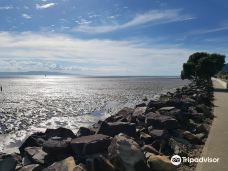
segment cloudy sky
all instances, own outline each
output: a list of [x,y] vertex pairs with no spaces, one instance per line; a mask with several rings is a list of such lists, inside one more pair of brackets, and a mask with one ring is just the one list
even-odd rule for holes
[[191,1],[179,0],[68,0],[0,0],[0,71],[52,71],[92,75],[179,75],[182,63],[185,62],[190,54],[197,51],[204,51],[220,53],[228,55],[228,0],[191,0]]

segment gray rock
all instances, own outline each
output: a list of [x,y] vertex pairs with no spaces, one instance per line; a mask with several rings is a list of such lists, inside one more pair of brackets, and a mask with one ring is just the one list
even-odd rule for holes
[[145,119],[145,114],[147,107],[137,107],[134,111],[132,115],[133,119],[134,118],[144,119],[143,120]]
[[38,164],[33,164],[25,166],[24,166],[17,171],[40,171],[41,169],[40,165]]
[[151,142],[152,141],[152,137],[150,135],[143,132],[140,132],[140,140],[142,140],[147,144]]
[[136,127],[134,123],[124,122],[109,122],[111,123],[102,122],[99,129],[98,128],[97,134],[102,134],[110,136],[112,136],[112,137],[119,134],[119,133],[123,133],[129,136],[134,137],[135,137],[136,133]]
[[83,157],[81,156],[97,153],[101,153],[107,150],[108,147],[111,141],[111,138],[108,136],[100,134],[94,134],[96,135],[85,136],[73,139],[70,144],[72,149],[76,156]]
[[91,135],[95,134],[95,132],[88,128],[84,127],[80,127],[76,135],[78,137]]
[[28,147],[26,148],[25,149],[25,156],[27,156],[29,160],[33,163],[38,164],[43,164],[49,162],[45,160],[47,160],[47,153],[44,152],[41,147]]
[[160,153],[151,145],[144,145],[141,149],[145,152],[143,153],[147,152],[152,153],[157,155],[160,154],[162,153]]
[[45,133],[46,139],[49,139],[53,137],[59,137],[63,139],[72,138],[76,138],[76,135],[69,129],[65,129],[67,128],[59,127],[61,128],[53,129],[47,129]]
[[107,158],[100,154],[98,155],[96,155],[86,159],[86,160],[87,169],[90,171],[115,171],[115,169],[113,165],[111,163]]
[[54,163],[48,167],[42,170],[43,171],[74,171],[74,170],[76,166],[75,162],[73,157],[69,157],[61,161],[59,161]]
[[202,139],[194,134],[192,134],[192,133],[188,131],[184,131],[183,134],[183,138],[187,139],[188,141],[194,144],[201,144],[202,143]]
[[147,125],[147,126],[151,126],[151,124],[154,128],[159,129],[174,129],[178,127],[178,124],[177,120],[172,117],[168,116],[161,115],[154,113],[149,113],[146,115],[146,119],[145,121]]
[[17,162],[13,157],[9,155],[10,156],[5,156],[0,158],[0,170],[3,171],[15,171],[16,166]]
[[151,170],[152,171],[177,171],[177,167],[172,164],[168,156],[164,156],[156,155],[151,153],[147,153],[146,155],[147,159],[147,163]]
[[166,139],[168,136],[168,131],[166,130],[154,129],[149,132],[150,136],[154,139]]
[[108,149],[110,161],[111,161],[117,170],[124,171],[138,171],[147,170],[147,167],[145,161],[144,155],[140,148],[140,147],[134,140],[127,137],[127,136],[122,135],[118,135],[114,137]]

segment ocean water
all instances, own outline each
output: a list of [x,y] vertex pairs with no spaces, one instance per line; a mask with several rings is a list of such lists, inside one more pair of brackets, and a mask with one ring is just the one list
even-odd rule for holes
[[168,91],[172,91],[188,83],[178,78],[162,77],[88,77],[58,76],[50,76],[46,77],[42,76],[27,76],[29,77],[9,78],[0,78],[0,83],[4,89],[0,94],[0,151],[9,152],[14,151],[29,134],[38,131],[43,131],[47,128],[56,128],[61,126],[64,127],[69,128],[76,132],[80,126],[88,126],[115,113],[123,107],[132,107],[141,102],[144,97],[151,99],[157,98],[161,94],[165,93]]

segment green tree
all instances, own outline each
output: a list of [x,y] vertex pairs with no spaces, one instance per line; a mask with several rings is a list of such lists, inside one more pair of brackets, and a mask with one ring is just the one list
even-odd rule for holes
[[181,73],[181,78],[184,79],[197,80],[195,81],[203,80],[207,81],[211,79],[210,78],[216,74],[220,71],[221,71],[224,65],[225,61],[225,56],[220,54],[211,54],[203,52],[198,52],[191,55],[190,56],[187,62],[183,64],[183,69]]

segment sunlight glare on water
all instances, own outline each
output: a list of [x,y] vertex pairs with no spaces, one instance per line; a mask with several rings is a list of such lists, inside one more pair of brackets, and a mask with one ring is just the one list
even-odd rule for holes
[[[80,126],[87,126],[116,112],[125,106],[132,107],[141,102],[144,97],[151,99],[157,94],[164,93],[177,87],[183,86],[186,82],[176,78],[133,77],[84,77],[60,76],[50,77],[38,76],[36,77],[6,78],[0,78],[0,83],[3,87],[3,91],[0,95],[0,134],[4,133],[4,138],[5,144],[12,142],[10,146],[16,146],[15,142],[20,142],[26,135],[36,131],[43,131],[47,128],[65,127],[71,129],[76,132]],[[2,149],[8,145],[2,145]]]

